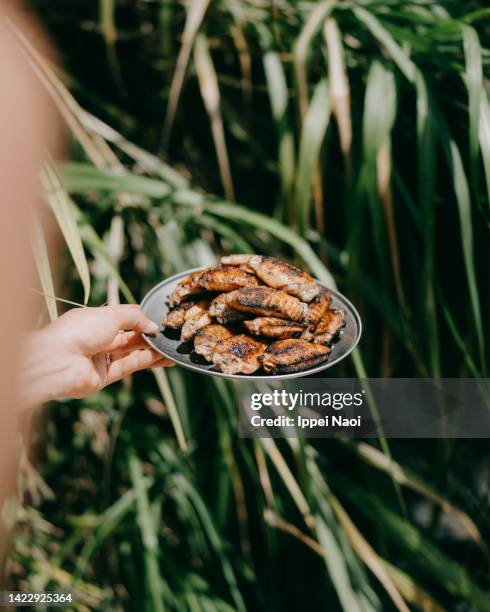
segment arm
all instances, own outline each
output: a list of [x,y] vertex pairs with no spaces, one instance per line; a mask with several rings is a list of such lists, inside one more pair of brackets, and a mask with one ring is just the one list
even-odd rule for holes
[[21,405],[25,408],[32,407],[51,400],[64,397],[85,397],[122,378],[139,370],[152,367],[174,365],[147,346],[141,335],[142,332],[150,334],[158,332],[158,326],[147,318],[137,305],[120,305],[111,307],[89,308],[74,308],[43,329],[29,334],[24,345],[20,382]]

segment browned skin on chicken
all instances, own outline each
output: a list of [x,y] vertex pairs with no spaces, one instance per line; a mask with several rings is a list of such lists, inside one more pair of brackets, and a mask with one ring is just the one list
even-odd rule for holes
[[305,327],[302,324],[287,320],[273,317],[260,317],[244,322],[244,327],[252,334],[258,336],[262,336],[279,340],[291,338],[299,338],[304,331]]
[[264,351],[267,345],[244,334],[240,334],[227,339],[216,346],[212,358],[213,363],[223,372],[227,374],[251,374],[260,368],[260,363],[259,358]]
[[324,317],[330,308],[331,300],[331,294],[327,289],[322,289],[320,293],[314,298],[308,306],[308,311],[306,321],[307,327],[301,338],[310,341],[316,328],[319,323]]
[[197,281],[198,286],[202,289],[208,291],[229,292],[244,287],[251,287],[259,285],[259,281],[255,275],[248,273],[241,269],[234,266],[221,265],[204,271]]
[[198,331],[194,339],[194,351],[198,354],[203,356],[207,361],[212,361],[212,357],[215,347],[233,336],[233,333],[227,328],[222,325],[214,324],[210,324]]
[[224,264],[230,264],[236,266],[246,266],[254,271],[256,275],[270,287],[281,290],[300,299],[305,302],[309,302],[319,293],[320,288],[311,276],[295,267],[271,257],[249,254],[245,255],[239,254],[222,257],[221,262]]
[[226,301],[227,305],[236,310],[267,316],[271,316],[284,319],[290,319],[294,321],[303,321],[307,312],[307,305],[296,298],[281,291],[267,287],[258,287],[254,288],[242,288],[236,291],[227,294]]
[[270,374],[282,374],[291,373],[304,370],[320,364],[327,360],[331,349],[320,344],[315,344],[297,339],[288,339],[271,344],[259,359],[260,359],[263,369]]
[[178,284],[174,290],[170,295],[168,299],[169,305],[171,308],[178,305],[191,295],[199,293],[200,291],[196,284],[197,280],[203,272],[202,269],[191,274]]
[[164,320],[162,324],[164,328],[178,329],[182,327],[184,323],[186,311],[192,306],[192,302],[187,302],[178,306],[169,312]]
[[250,287],[257,286],[259,282],[255,275],[250,274],[239,268],[234,266],[229,266],[221,265],[208,268],[204,270],[192,274],[179,284],[169,298],[169,302],[170,306],[175,306],[190,296],[195,294],[207,292],[229,292],[237,289],[241,287]]
[[327,311],[324,317],[317,326],[314,333],[313,343],[318,344],[323,344],[327,345],[332,343],[345,325],[345,313],[339,309],[332,309]]
[[233,309],[232,307],[228,305],[227,300],[230,293],[223,293],[212,300],[209,310],[209,312],[219,323],[224,324],[244,321],[244,320],[253,316],[252,314],[238,311]]
[[205,300],[194,303],[185,313],[185,321],[182,327],[181,338],[184,341],[188,341],[193,338],[198,330],[212,323],[212,318],[208,311],[210,302]]

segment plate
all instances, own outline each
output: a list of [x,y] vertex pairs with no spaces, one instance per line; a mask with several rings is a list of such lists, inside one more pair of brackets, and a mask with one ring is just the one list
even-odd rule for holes
[[141,303],[141,307],[146,316],[159,325],[161,329],[159,333],[153,336],[142,334],[149,345],[164,356],[184,367],[203,374],[231,379],[260,380],[272,379],[276,380],[303,377],[318,373],[333,366],[349,355],[358,343],[362,330],[361,320],[357,311],[350,301],[340,293],[327,287],[324,283],[316,280],[319,285],[329,289],[332,295],[332,307],[344,309],[346,323],[339,339],[334,345],[326,363],[297,372],[278,375],[272,375],[264,373],[255,373],[251,375],[238,374],[228,375],[218,370],[214,365],[209,363],[201,356],[193,352],[193,342],[184,342],[180,340],[180,330],[163,330],[161,324],[168,311],[167,300],[177,284],[190,274],[204,268],[195,268],[177,274],[161,282],[148,292]]

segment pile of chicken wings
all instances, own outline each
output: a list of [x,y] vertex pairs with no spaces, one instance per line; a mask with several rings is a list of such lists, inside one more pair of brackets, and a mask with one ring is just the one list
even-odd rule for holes
[[311,276],[295,267],[271,257],[253,254],[236,254],[222,257],[220,264],[193,273],[179,283],[168,299],[169,312],[163,322],[165,329],[180,330],[180,340],[194,343],[194,351],[215,365],[217,369],[227,374],[251,374],[259,370],[269,374],[283,374],[306,370],[326,361],[345,324],[345,314],[342,310],[331,308],[331,293],[319,286]]

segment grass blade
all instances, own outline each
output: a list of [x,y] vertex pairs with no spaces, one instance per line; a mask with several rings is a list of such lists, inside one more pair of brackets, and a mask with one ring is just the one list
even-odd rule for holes
[[391,578],[388,572],[383,565],[381,560],[372,547],[363,536],[351,520],[349,516],[337,499],[332,495],[329,500],[331,505],[353,548],[362,560],[377,578],[391,599],[397,609],[401,612],[410,612],[408,608]]
[[304,119],[300,142],[295,190],[295,201],[296,213],[300,232],[303,236],[308,229],[310,218],[313,173],[329,122],[331,110],[329,90],[326,79],[323,79],[316,87],[309,107]]
[[373,446],[363,442],[359,442],[355,444],[348,442],[343,442],[347,447],[356,453],[365,461],[370,465],[395,479],[400,485],[405,486],[425,497],[434,503],[441,507],[442,511],[452,516],[461,525],[468,535],[481,549],[487,555],[488,553],[487,547],[478,528],[472,519],[465,513],[455,506],[446,498],[441,495],[419,477],[393,460],[388,458],[385,454],[380,451]]
[[220,96],[217,77],[210,53],[206,37],[202,34],[198,34],[195,39],[194,52],[194,63],[199,83],[201,93],[211,124],[211,129],[219,166],[220,174],[226,198],[231,201],[235,199],[232,179],[225,139],[223,123],[220,111]]
[[401,518],[379,499],[369,494],[351,481],[347,484],[340,476],[342,480],[342,494],[349,498],[361,512],[367,515],[372,521],[383,525],[383,534],[398,548],[403,550],[422,571],[433,579],[452,596],[464,598],[467,603],[479,610],[486,611],[490,610],[490,603],[487,595],[472,578],[465,568],[458,563],[450,559],[434,545],[429,540],[407,521]]
[[479,153],[479,128],[481,101],[481,95],[483,91],[483,82],[481,48],[478,35],[474,29],[467,25],[462,25],[463,42],[466,66],[465,77],[465,83],[468,91],[469,107],[469,144],[471,164],[471,174],[473,178],[473,182],[476,187],[478,173]]
[[278,149],[278,155],[281,183],[282,209],[287,211],[292,221],[291,201],[291,194],[294,181],[295,166],[294,137],[288,121],[288,92],[285,72],[278,53],[269,49],[263,54],[263,63],[273,118],[275,122],[279,142]]
[[97,169],[87,164],[79,163],[63,164],[61,171],[64,183],[70,192],[79,193],[90,193],[98,190],[113,193],[123,192],[150,197],[164,197],[171,194],[172,202],[177,205],[192,206],[222,218],[239,222],[268,232],[273,236],[292,248],[310,268],[317,278],[324,281],[331,287],[335,287],[335,281],[330,273],[307,242],[294,231],[278,221],[264,214],[236,205],[232,206],[228,203],[208,199],[200,193],[189,190],[180,190],[172,191],[167,184],[157,179],[137,176],[128,172],[122,175],[109,171]]
[[415,582],[412,577],[384,560],[382,562],[396,587],[406,601],[416,608],[425,612],[445,612],[445,609],[436,602],[431,595],[430,595],[417,584]]
[[321,474],[312,452],[308,452],[307,468],[312,480],[312,485],[311,489],[317,511],[315,515],[315,530],[323,552],[324,559],[341,604],[342,608],[349,611],[353,610],[364,611],[381,609],[381,604],[375,593],[370,590],[361,567],[357,568],[357,559],[353,554],[345,534],[339,527],[332,510],[330,503],[331,492]]
[[352,10],[355,15],[370,31],[386,50],[401,71],[410,82],[414,82],[416,75],[416,67],[399,45],[378,19],[369,11],[361,7],[356,6]]
[[[91,558],[103,543],[120,524],[135,505],[136,499],[136,492],[133,488],[123,494],[113,505],[106,509],[100,517],[97,517],[94,537],[85,544],[80,554],[75,575],[76,580],[82,579]],[[147,490],[153,482],[149,479],[145,479],[144,486]],[[79,517],[69,517],[69,522],[73,522],[78,521]],[[82,515],[82,524],[86,519]]]
[[323,0],[317,4],[310,14],[294,46],[294,63],[297,82],[300,117],[303,120],[307,112],[309,100],[307,80],[307,61],[309,49],[313,39],[320,30],[325,19],[330,15],[336,4],[335,0]]
[[480,107],[479,138],[485,174],[487,189],[487,200],[490,207],[490,105],[487,93],[483,91],[481,92]]
[[332,111],[335,117],[337,123],[339,134],[341,151],[344,157],[347,177],[350,182],[352,171],[351,149],[352,143],[352,132],[350,100],[350,88],[346,70],[342,39],[341,33],[338,26],[337,20],[333,18],[329,18],[325,21],[324,28],[324,37],[327,44],[328,56],[329,80],[329,84],[332,103]]
[[90,275],[88,265],[82,243],[75,216],[73,205],[65,191],[58,176],[52,167],[47,166],[42,173],[41,178],[45,197],[54,215],[61,230],[79,275],[84,289],[84,304],[87,304],[90,294]]
[[99,0],[99,22],[101,31],[105,42],[107,55],[107,60],[110,68],[116,85],[122,94],[126,94],[125,88],[123,83],[122,74],[117,54],[116,47],[118,35],[116,23],[116,0]]
[[418,193],[420,202],[421,216],[424,220],[422,226],[423,238],[424,260],[422,271],[423,295],[424,299],[423,308],[423,319],[425,323],[429,357],[432,375],[439,378],[441,369],[440,362],[438,319],[437,315],[434,286],[435,266],[434,258],[435,232],[435,216],[433,203],[435,194],[435,182],[437,162],[436,147],[437,137],[432,100],[424,76],[419,73],[416,78],[416,84],[417,100],[416,104],[417,116],[417,171]]
[[163,601],[163,596],[166,589],[162,575],[161,576],[158,555],[158,535],[150,509],[150,505],[145,484],[141,463],[134,453],[130,451],[129,460],[129,473],[134,491],[136,496],[137,518],[137,522],[140,530],[144,551],[144,559],[146,570],[146,585],[150,594],[152,605],[151,609],[157,612],[165,612],[165,607]]
[[32,247],[35,263],[50,319],[53,322],[58,316],[56,299],[49,297],[55,295],[54,285],[49,258],[47,246],[41,220],[36,214],[32,224]]
[[471,214],[471,199],[466,175],[458,146],[453,139],[449,137],[447,133],[441,134],[448,163],[451,169],[454,190],[458,207],[462,245],[471,306],[479,348],[482,370],[486,371],[485,360],[485,343],[481,316],[479,294],[475,268],[473,248],[473,234]]
[[263,438],[261,441],[263,447],[271,460],[289,492],[297,507],[302,515],[306,525],[313,530],[315,523],[309,505],[302,491],[283,456],[278,449],[275,441],[271,438]]
[[193,0],[190,4],[188,10],[182,38],[182,42],[176,62],[176,66],[170,89],[169,98],[167,106],[162,135],[162,148],[167,149],[169,142],[172,128],[174,121],[187,67],[190,57],[195,37],[203,19],[209,4],[209,0]]
[[188,187],[188,180],[181,174],[172,168],[158,157],[129,141],[118,132],[98,118],[84,110],[80,115],[80,120],[85,129],[111,143],[139,164],[144,171],[151,175],[159,176],[167,182],[171,187]]
[[183,428],[168,380],[167,376],[163,368],[153,368],[153,373],[169,414],[177,439],[180,450],[184,452],[187,451],[187,443]]

